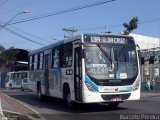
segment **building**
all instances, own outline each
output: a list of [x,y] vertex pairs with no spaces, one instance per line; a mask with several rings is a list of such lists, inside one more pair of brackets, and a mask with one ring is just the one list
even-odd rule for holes
[[134,34],[129,34],[134,37],[135,41],[140,47],[141,50],[153,49],[154,48],[160,47],[160,38],[156,38],[142,35]]
[[[132,34],[130,35],[134,37],[136,43],[138,44],[140,48],[141,58],[141,71],[142,81],[142,85],[141,87],[142,91],[150,90],[159,91],[160,91],[160,39],[158,38],[157,38],[146,36],[134,34]],[[150,83],[151,87],[148,88],[147,85],[148,81]]]
[[22,49],[12,49],[4,51],[6,52],[6,55],[11,55],[9,56],[10,58],[10,63],[11,61],[12,65],[8,66],[8,64],[3,64],[0,68],[0,87],[4,87],[5,85],[5,80],[7,72],[14,71],[28,70],[28,53],[30,53],[26,50]]

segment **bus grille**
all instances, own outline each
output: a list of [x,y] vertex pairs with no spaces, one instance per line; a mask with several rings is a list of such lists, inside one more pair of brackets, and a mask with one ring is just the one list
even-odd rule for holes
[[131,94],[129,93],[125,94],[120,94],[116,95],[118,94],[114,95],[101,95],[102,99],[105,100],[109,101],[113,98],[122,98],[120,99],[125,100],[129,98]]
[[94,80],[93,80],[97,85],[102,86],[120,86],[131,85],[135,82],[132,80],[116,81],[112,82],[106,81],[107,82],[102,81],[98,80],[100,81],[96,80],[98,81]]

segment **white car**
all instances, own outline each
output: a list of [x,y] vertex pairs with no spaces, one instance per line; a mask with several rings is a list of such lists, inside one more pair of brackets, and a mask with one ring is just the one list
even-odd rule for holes
[[21,88],[22,91],[26,90],[30,90],[29,87],[30,82],[28,78],[24,78],[22,81]]

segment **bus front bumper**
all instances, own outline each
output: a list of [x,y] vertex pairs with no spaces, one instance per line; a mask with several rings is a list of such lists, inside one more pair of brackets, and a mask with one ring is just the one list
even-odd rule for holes
[[108,102],[120,102],[132,100],[139,100],[140,98],[140,90],[138,90],[130,92],[125,92],[109,93],[103,93],[95,92],[91,92],[87,90],[83,90],[83,103],[93,103]]

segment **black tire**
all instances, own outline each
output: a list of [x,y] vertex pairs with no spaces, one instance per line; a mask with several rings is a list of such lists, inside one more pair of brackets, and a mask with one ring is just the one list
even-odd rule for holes
[[114,109],[116,109],[118,107],[119,103],[120,102],[114,102],[116,103],[112,102],[110,103],[109,104],[109,108]]
[[37,87],[37,96],[40,101],[44,101],[44,95],[42,95],[41,90],[41,86],[39,84]]
[[24,91],[23,87],[21,85],[21,91]]
[[11,82],[9,85],[9,89],[13,89],[12,86]]

